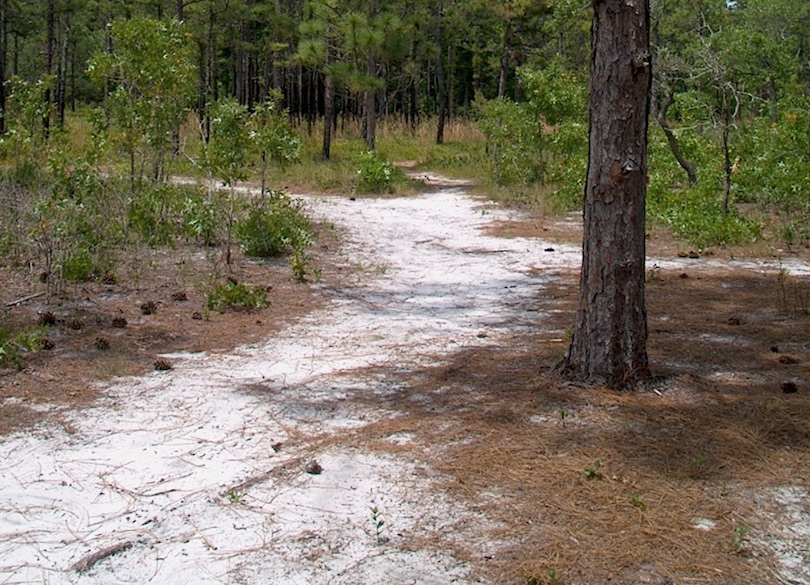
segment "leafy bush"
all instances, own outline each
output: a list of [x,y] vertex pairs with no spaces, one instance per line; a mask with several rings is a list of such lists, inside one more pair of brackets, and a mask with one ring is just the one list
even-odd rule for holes
[[477,125],[487,138],[487,152],[496,184],[500,185],[521,184],[531,184],[545,179],[546,165],[543,154],[544,138],[541,126],[530,106],[524,103],[516,103],[503,99],[486,100],[478,96],[474,104],[477,115]]
[[183,232],[185,236],[208,246],[214,245],[218,226],[217,221],[220,211],[215,202],[205,196],[197,190],[186,195],[183,204],[182,214]]
[[661,222],[670,228],[675,236],[686,240],[697,248],[704,248],[715,245],[741,244],[755,240],[762,233],[760,224],[740,216],[733,206],[725,213],[723,209],[723,181],[722,154],[717,143],[709,134],[712,130],[706,129],[702,137],[692,133],[678,133],[678,139],[685,157],[696,164],[699,174],[699,183],[688,187],[685,173],[671,154],[662,131],[657,126],[651,128],[649,139],[649,168],[650,178],[648,187],[647,214],[650,220]]
[[290,251],[303,250],[312,244],[313,234],[311,225],[304,211],[304,204],[302,200],[293,198],[282,192],[271,192],[269,197],[255,202],[249,212],[247,217],[236,224],[235,228],[237,239],[243,252],[250,257],[269,257],[281,255]]
[[265,307],[269,304],[266,292],[264,288],[252,286],[245,284],[229,281],[224,284],[219,284],[206,294],[206,305],[207,309],[223,312],[228,309],[249,311]]
[[547,181],[553,184],[552,201],[556,207],[566,210],[581,209],[588,163],[588,127],[586,123],[570,121],[560,124],[555,132],[550,136],[549,143],[552,154],[548,169]]
[[40,349],[45,338],[45,334],[43,330],[39,328],[33,328],[17,331],[7,328],[0,328],[0,366],[6,366],[10,364],[17,368],[21,368],[23,356],[27,353],[36,351]]
[[683,238],[698,248],[704,248],[714,245],[740,244],[753,241],[760,235],[761,229],[759,223],[745,219],[732,210],[728,214],[723,213],[721,196],[718,189],[709,189],[696,187],[680,189],[670,189],[653,194],[648,200],[648,214],[669,226],[675,236]]
[[151,183],[130,198],[127,213],[128,222],[148,245],[153,246],[173,245],[178,237],[185,236],[209,244],[215,239],[217,210],[214,202],[206,199],[201,189],[193,186],[164,183]]
[[773,125],[768,121],[754,120],[742,126],[740,132],[739,155],[734,176],[737,196],[740,200],[759,204],[763,208],[783,215],[780,236],[788,245],[810,242],[810,155],[808,143],[808,116],[787,112],[779,124]]
[[62,276],[65,280],[73,282],[86,282],[94,280],[105,272],[98,266],[88,250],[80,249],[63,261],[62,268]]
[[366,193],[383,193],[392,192],[395,183],[404,180],[404,174],[400,170],[396,168],[376,151],[370,150],[361,153],[358,159],[357,174],[356,191]]

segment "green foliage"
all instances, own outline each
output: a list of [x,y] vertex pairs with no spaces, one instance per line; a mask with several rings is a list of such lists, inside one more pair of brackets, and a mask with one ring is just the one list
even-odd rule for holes
[[522,184],[527,185],[545,179],[546,163],[544,156],[545,139],[542,128],[533,108],[524,103],[516,103],[503,99],[487,100],[478,95],[474,104],[477,118],[477,125],[487,138],[487,152],[496,184],[501,185]]
[[264,288],[241,283],[236,283],[230,280],[224,284],[217,284],[206,295],[206,309],[222,312],[229,309],[239,311],[249,311],[262,308],[268,305],[267,293]]
[[547,177],[548,182],[554,186],[551,197],[554,207],[565,210],[581,209],[583,199],[588,161],[588,128],[587,123],[575,121],[567,121],[560,124],[555,132],[550,136],[549,147],[553,154]]
[[[142,169],[148,161],[154,179],[164,178],[167,155],[171,149],[174,136],[186,114],[194,88],[194,64],[191,40],[182,23],[175,20],[159,21],[139,16],[134,18],[114,20],[110,26],[112,52],[97,52],[88,64],[88,75],[100,88],[108,79],[113,85],[105,106],[114,141],[121,145],[130,157],[130,178],[134,184],[138,166]],[[140,156],[140,165],[135,159]],[[98,122],[107,121],[101,117]]]
[[602,464],[601,460],[596,460],[593,465],[584,469],[584,474],[587,480],[600,480],[605,477],[601,471]]
[[737,553],[742,553],[746,547],[750,544],[750,528],[745,525],[739,525],[734,529],[734,533],[732,539],[732,549]]
[[723,212],[723,199],[722,153],[716,141],[712,140],[711,129],[706,129],[702,137],[692,133],[680,132],[678,136],[684,155],[695,163],[701,171],[698,184],[690,187],[686,184],[686,176],[673,157],[659,128],[652,128],[649,137],[650,177],[648,188],[647,212],[650,219],[659,221],[671,229],[674,235],[701,249],[716,245],[740,244],[753,241],[760,236],[761,228],[760,223],[741,217],[732,204],[727,214]]
[[386,525],[385,516],[376,504],[374,504],[370,507],[371,519],[375,531],[376,541],[380,544],[383,540],[383,533]]
[[357,180],[355,188],[358,193],[392,193],[395,184],[404,180],[404,175],[401,170],[396,168],[375,150],[369,150],[361,153],[358,158],[357,169]]
[[528,101],[536,117],[541,118],[548,126],[555,126],[571,121],[583,121],[587,115],[587,81],[583,76],[581,72],[563,68],[558,56],[541,69],[522,67],[519,71],[520,81]]
[[648,200],[648,213],[661,221],[671,228],[674,235],[685,239],[692,244],[701,249],[716,245],[739,244],[754,241],[760,234],[761,228],[759,223],[744,218],[732,210],[727,215],[723,211],[722,202],[719,188],[707,190],[698,186],[681,190],[670,190],[656,194]]
[[218,219],[221,210],[215,200],[204,195],[198,188],[185,195],[182,211],[183,233],[189,238],[207,246],[212,246],[216,241],[216,235],[219,228]]
[[73,282],[86,282],[94,280],[101,276],[104,272],[103,268],[98,264],[87,249],[81,249],[64,259],[62,266],[62,276],[66,281]]
[[809,131],[810,116],[796,112],[787,112],[777,125],[761,119],[750,121],[740,129],[739,159],[734,177],[737,196],[740,200],[759,204],[763,208],[784,215],[780,236],[789,245],[810,243],[810,154]]
[[6,109],[2,114],[6,122],[6,133],[0,137],[0,154],[5,158],[13,158],[18,166],[26,160],[33,162],[36,158],[37,151],[44,141],[44,132],[43,121],[51,107],[42,100],[42,95],[48,90],[52,90],[55,82],[54,76],[46,76],[33,83],[14,76],[7,84],[13,90],[7,99]]
[[290,251],[294,253],[303,251],[313,243],[313,231],[308,218],[305,213],[303,201],[289,196],[281,192],[271,192],[270,196],[264,199],[254,201],[246,218],[238,222],[235,227],[236,236],[242,250],[249,257],[268,257],[281,255]]
[[211,122],[211,135],[205,150],[205,166],[212,175],[222,180],[224,184],[233,187],[237,182],[246,180],[248,176],[248,167],[251,142],[250,132],[248,128],[249,111],[232,97],[215,102],[210,108]]
[[628,494],[628,498],[633,506],[643,511],[647,511],[647,505],[642,496],[637,493],[631,492]]
[[0,366],[6,366],[10,365],[18,369],[22,367],[24,357],[27,353],[36,352],[41,348],[46,335],[43,329],[39,328],[30,328],[22,330],[16,330],[4,327],[0,329]]
[[254,146],[260,153],[263,161],[272,161],[278,163],[282,168],[300,160],[303,144],[301,139],[293,130],[290,124],[288,112],[277,107],[275,99],[280,99],[280,95],[272,94],[265,103],[257,105],[250,117],[250,128],[249,137]]
[[148,186],[144,189],[131,197],[127,212],[128,223],[138,232],[145,242],[151,246],[156,246],[172,244],[178,232],[177,218],[178,206],[178,190],[173,185],[156,183]]

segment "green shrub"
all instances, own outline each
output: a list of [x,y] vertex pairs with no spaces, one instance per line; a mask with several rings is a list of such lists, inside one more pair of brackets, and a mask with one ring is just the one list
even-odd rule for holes
[[581,209],[584,195],[584,188],[588,163],[588,127],[586,123],[569,121],[560,124],[549,139],[549,146],[551,153],[547,179],[554,187],[551,198],[554,207],[566,210],[572,210]]
[[33,328],[17,331],[7,328],[0,328],[0,366],[5,366],[12,365],[17,368],[21,368],[23,358],[26,353],[35,352],[41,348],[46,335],[43,330],[39,328]]
[[536,118],[532,108],[525,103],[516,103],[503,99],[486,100],[478,96],[474,104],[477,115],[477,125],[487,139],[487,151],[496,185],[527,184],[545,180],[546,164],[544,157],[544,138],[541,125]]
[[649,133],[649,178],[647,202],[647,214],[650,221],[658,221],[669,227],[675,236],[684,239],[697,248],[705,248],[711,246],[749,243],[761,235],[760,223],[741,217],[733,205],[737,195],[736,185],[732,190],[732,204],[726,214],[723,208],[724,177],[722,165],[723,157],[717,142],[709,135],[714,129],[706,128],[702,137],[690,132],[677,132],[680,147],[685,157],[696,165],[700,181],[695,186],[688,186],[686,175],[673,156],[659,127],[654,125]]
[[130,198],[127,216],[129,223],[149,246],[172,245],[178,236],[184,233],[186,205],[190,198],[199,197],[197,190],[192,187],[162,183],[151,183]]
[[313,232],[309,220],[304,211],[304,204],[302,200],[291,197],[281,192],[271,192],[268,198],[255,201],[246,218],[238,222],[235,227],[237,239],[244,254],[253,257],[269,257],[281,255],[293,251],[301,251],[311,245],[313,240]]
[[79,250],[64,260],[62,266],[62,275],[65,280],[72,282],[88,282],[96,279],[102,272],[98,270],[93,258],[87,250]]
[[217,219],[220,215],[220,210],[216,203],[202,194],[198,189],[187,194],[183,201],[182,216],[183,233],[187,237],[207,246],[212,246],[216,241],[216,235],[218,226]]
[[356,191],[363,193],[391,193],[395,184],[404,180],[404,175],[401,170],[396,168],[376,151],[366,151],[361,153],[358,159],[357,172]]
[[266,292],[264,288],[252,286],[245,284],[229,281],[224,284],[219,284],[206,294],[206,305],[207,309],[223,312],[228,309],[249,311],[264,307],[269,304]]
[[723,212],[720,189],[701,188],[699,185],[691,188],[675,189],[654,193],[648,200],[648,215],[668,225],[675,236],[683,238],[696,247],[703,248],[715,245],[741,244],[753,241],[760,235],[761,227],[758,222],[745,219],[732,210],[727,214]]

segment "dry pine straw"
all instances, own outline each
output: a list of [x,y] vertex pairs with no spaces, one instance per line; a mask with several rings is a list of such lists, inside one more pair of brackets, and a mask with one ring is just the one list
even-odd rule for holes
[[[354,443],[391,453],[391,434],[411,432],[444,479],[436,487],[459,498],[489,520],[478,528],[503,545],[491,559],[461,546],[450,535],[440,544],[471,560],[486,583],[624,583],[622,570],[653,563],[659,573],[679,583],[743,584],[776,582],[774,558],[755,539],[775,530],[757,509],[763,491],[786,485],[810,486],[810,396],[804,367],[786,371],[766,348],[715,354],[694,349],[701,332],[714,333],[726,326],[726,315],[717,309],[725,297],[712,298],[717,281],[674,282],[679,276],[650,293],[672,324],[668,334],[651,337],[650,350],[654,363],[663,351],[669,366],[657,368],[665,374],[654,391],[623,394],[566,384],[549,369],[561,350],[548,340],[559,338],[559,330],[463,352],[430,368],[406,373],[393,364],[388,381],[399,390],[367,401],[399,413],[358,430]],[[732,332],[759,344],[775,339],[800,339],[808,324],[806,316],[787,316],[775,329],[772,321],[781,319],[768,297],[771,289],[761,282],[745,283],[730,281],[731,286],[746,286],[744,326]],[[710,372],[732,369],[745,373],[746,369],[764,372],[765,382],[732,383],[712,380]],[[804,381],[802,391],[791,395],[780,392],[781,376],[798,373]],[[741,526],[750,527],[753,542],[736,549],[735,533]],[[713,530],[699,530],[694,524],[703,518],[715,523]],[[697,374],[686,373],[672,362],[688,363]],[[586,469],[594,469],[599,460],[598,477],[589,478]],[[700,296],[703,303],[693,304],[691,296]]]

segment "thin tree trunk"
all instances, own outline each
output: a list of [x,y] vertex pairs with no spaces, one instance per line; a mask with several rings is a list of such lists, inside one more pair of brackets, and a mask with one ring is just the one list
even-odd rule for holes
[[441,145],[444,141],[444,132],[446,120],[446,104],[447,100],[444,73],[443,56],[444,34],[444,25],[443,20],[444,16],[443,9],[443,2],[439,2],[438,7],[438,14],[439,24],[437,34],[437,43],[438,49],[436,63],[436,72],[438,96],[438,118],[436,144]]
[[620,390],[628,389],[651,378],[646,350],[647,326],[645,302],[645,207],[647,164],[647,136],[651,74],[649,44],[649,0],[593,0],[592,49],[590,80],[590,126],[589,159],[584,206],[583,260],[576,327],[569,351],[562,365],[563,372],[571,378]]
[[[7,96],[6,92],[7,70],[8,28],[8,16],[9,0],[0,0],[0,111],[5,112],[7,107]],[[5,116],[0,116],[0,135],[5,134],[7,130]]]
[[671,151],[679,164],[687,174],[690,185],[695,185],[698,180],[696,171],[693,163],[686,159],[681,152],[677,139],[669,124],[666,116],[669,108],[674,101],[674,88],[668,87],[665,95],[661,97],[661,104],[657,104],[655,98],[652,103],[653,113],[656,120],[664,133]]
[[66,103],[67,85],[68,57],[68,52],[71,28],[70,19],[70,15],[66,13],[63,31],[63,35],[60,51],[58,67],[58,73],[56,97],[59,126],[64,127]]
[[[46,10],[46,43],[45,66],[45,74],[50,77],[54,71],[54,65],[56,46],[56,22],[55,5],[54,0],[48,0]],[[50,80],[44,92],[44,110],[42,122],[43,124],[43,132],[46,139],[49,137],[51,120],[51,106],[53,102],[53,93]]]
[[730,134],[732,123],[732,119],[731,110],[726,90],[722,88],[722,106],[723,110],[722,133],[722,138],[724,157],[724,187],[723,210],[724,215],[729,214],[732,176],[732,168],[730,148]]
[[454,93],[455,83],[455,65],[454,67],[455,57],[454,49],[451,44],[447,49],[447,91],[447,119],[452,122],[454,115],[454,109],[455,97]]
[[[112,55],[113,47],[111,29],[112,20],[113,18],[111,4],[111,0],[107,0],[106,4],[105,21],[105,51],[108,55]],[[103,93],[103,107],[105,123],[109,127],[110,119],[110,115],[108,106],[110,93],[110,82],[109,77],[105,75]]]
[[498,98],[503,98],[506,94],[506,90],[508,69],[511,58],[511,49],[510,49],[512,33],[511,22],[507,19],[504,24],[504,31],[502,39],[502,53],[500,61],[500,67],[498,91]]
[[[368,150],[375,150],[376,142],[376,119],[377,115],[376,102],[377,89],[369,86],[364,92],[364,114],[365,140]],[[377,61],[372,48],[366,57],[366,74],[370,80],[376,79],[377,73]],[[371,0],[369,3],[368,14],[369,26],[373,26],[374,19],[377,17],[378,8],[376,0]]]
[[[375,150],[376,142],[376,91],[370,88],[365,90],[364,95],[364,112],[365,142],[368,150]],[[367,62],[367,68],[366,70],[368,75],[373,75],[375,70],[375,61],[373,57],[369,56]]]
[[331,151],[332,129],[334,113],[335,90],[334,81],[328,70],[325,75],[324,114],[324,131],[323,140],[322,157],[325,161],[330,159]]
[[[414,75],[410,82],[408,93],[409,95],[409,121],[412,135],[416,134],[418,123],[418,86],[416,74]],[[418,49],[418,40],[415,40],[412,46],[411,57],[415,62]]]

